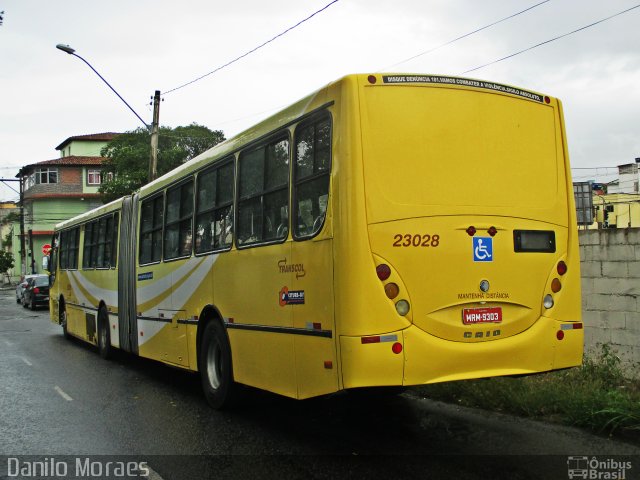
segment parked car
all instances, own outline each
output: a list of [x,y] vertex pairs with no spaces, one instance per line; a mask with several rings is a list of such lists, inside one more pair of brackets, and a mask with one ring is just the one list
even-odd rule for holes
[[49,306],[49,279],[48,275],[38,275],[27,280],[27,285],[24,289],[23,294],[23,305],[25,308],[30,307],[33,311],[39,306]]
[[35,274],[28,274],[23,277],[23,278],[18,284],[16,288],[16,299],[17,303],[22,304],[23,302],[23,293],[24,289],[27,285],[27,281],[29,278],[33,278],[39,275]]

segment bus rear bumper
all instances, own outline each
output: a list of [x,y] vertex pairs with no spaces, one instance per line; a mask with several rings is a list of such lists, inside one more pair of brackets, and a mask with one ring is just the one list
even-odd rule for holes
[[[343,388],[353,388],[371,386],[416,385],[467,379],[514,375],[524,375],[577,366],[582,362],[584,335],[581,323],[562,322],[542,316],[530,329],[511,337],[481,342],[456,342],[442,339],[429,334],[415,326],[399,331],[379,336],[383,341],[368,341],[377,337],[340,337],[342,365]],[[402,352],[396,353],[393,348],[394,343],[402,343]]]
[[531,328],[514,336],[483,342],[468,343],[447,341],[430,335],[413,326],[404,331],[405,353],[404,385],[414,385],[467,379],[514,375],[524,375],[577,366],[582,363],[584,337],[583,328],[573,328],[581,323],[562,322],[542,316]]

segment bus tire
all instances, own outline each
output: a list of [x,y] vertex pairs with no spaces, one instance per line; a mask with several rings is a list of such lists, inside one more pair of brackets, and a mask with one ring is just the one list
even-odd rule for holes
[[100,356],[104,359],[110,358],[111,352],[110,331],[108,317],[107,313],[104,307],[101,307],[98,312],[98,348]]
[[234,402],[236,387],[233,377],[231,358],[231,351],[225,330],[219,321],[211,321],[206,326],[202,338],[200,352],[199,364],[202,386],[205,398],[211,407],[215,409],[229,408]]
[[59,323],[62,327],[63,331],[63,335],[65,339],[69,339],[70,335],[68,331],[67,324],[68,319],[65,305],[64,300],[60,300],[59,307]]

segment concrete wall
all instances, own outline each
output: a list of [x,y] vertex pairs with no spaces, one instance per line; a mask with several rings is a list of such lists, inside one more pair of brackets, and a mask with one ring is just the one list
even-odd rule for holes
[[580,231],[580,241],[583,319],[585,326],[585,351],[599,350],[600,344],[609,344],[635,375],[640,377],[640,228]]

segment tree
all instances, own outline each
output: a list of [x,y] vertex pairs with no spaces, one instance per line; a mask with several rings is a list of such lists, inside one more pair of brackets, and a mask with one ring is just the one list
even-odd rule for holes
[[[6,215],[0,220],[0,225],[4,226],[10,224],[20,221],[20,214],[16,212],[11,212]],[[6,247],[12,247],[12,230],[6,234],[6,236],[2,240],[2,245]]]
[[0,250],[0,275],[6,274],[10,269],[14,267],[14,260],[13,255],[11,252]]
[[4,216],[0,222],[1,225],[5,225],[17,222],[20,220],[20,214],[14,211],[11,212]]
[[[140,128],[117,136],[102,149],[101,156],[108,158],[103,164],[103,182],[99,190],[102,195],[103,202],[107,202],[130,194],[147,183],[149,166],[150,150],[150,135],[147,130]],[[219,143],[225,139],[224,134],[221,130],[211,130],[206,127],[193,123],[188,126],[181,126],[173,129],[169,127],[161,127],[159,131],[158,154],[158,175],[162,175]]]

